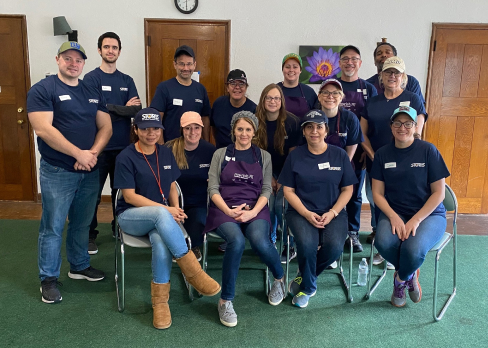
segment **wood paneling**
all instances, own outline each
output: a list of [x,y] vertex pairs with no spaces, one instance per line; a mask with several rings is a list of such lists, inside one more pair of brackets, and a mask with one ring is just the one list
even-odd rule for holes
[[[439,121],[438,146],[449,171],[452,172],[453,161],[454,151],[454,141],[456,134],[457,119],[452,117],[441,117]],[[451,177],[446,178],[446,183],[451,186]]]
[[447,47],[444,75],[443,96],[446,97],[459,97],[461,85],[461,80],[462,76],[465,46],[464,44],[448,44]]
[[466,197],[467,187],[468,183],[467,178],[468,178],[473,136],[474,119],[467,117],[459,117],[457,120],[455,141],[454,146],[453,163],[451,173],[451,186],[457,197]]
[[480,75],[480,71],[482,54],[482,45],[466,45],[465,48],[464,59],[462,72],[462,78],[460,90],[460,97],[477,97],[478,93],[478,84]]
[[[483,188],[485,179],[487,162],[488,164],[487,156],[480,156],[472,155],[471,158],[469,167],[468,186],[466,197],[472,197],[481,198],[483,194]],[[475,119],[473,134],[472,149],[483,154],[488,154],[488,117],[480,118],[482,117],[476,117]]]
[[482,59],[481,66],[480,77],[479,82],[478,97],[483,98],[488,98],[488,45],[483,45]]
[[440,113],[443,116],[451,116],[456,117],[460,116],[483,117],[488,117],[488,98],[455,98],[450,97],[446,98],[442,98],[442,101]]

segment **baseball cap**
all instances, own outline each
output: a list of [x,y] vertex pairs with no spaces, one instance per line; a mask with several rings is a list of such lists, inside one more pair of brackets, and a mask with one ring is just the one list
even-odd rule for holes
[[190,124],[197,124],[203,127],[204,127],[200,114],[196,112],[192,111],[188,111],[188,112],[183,113],[180,120],[180,125],[181,127],[185,127]]
[[80,52],[81,56],[82,54],[83,59],[87,59],[87,57],[84,49],[78,42],[72,41],[66,41],[68,42],[64,42],[59,48],[58,51],[58,55],[69,50],[74,50]]
[[305,124],[310,123],[324,123],[328,125],[328,119],[324,112],[322,110],[316,109],[312,109],[314,110],[311,110],[305,115],[304,120],[301,125],[303,128]]
[[134,125],[141,129],[152,128],[160,128],[164,129],[159,112],[153,108],[144,108],[139,111],[136,115],[134,119]]
[[174,56],[174,60],[175,59],[180,56],[180,55],[185,54],[193,58],[195,58],[195,56],[194,52],[192,48],[186,45],[182,45],[176,49]]
[[417,122],[417,111],[413,108],[409,106],[400,106],[400,107],[396,109],[390,119],[393,121],[393,120],[398,114],[402,114],[402,113],[406,114],[415,122]]
[[319,89],[319,92],[326,86],[330,84],[332,84],[339,88],[342,92],[343,90],[342,85],[339,80],[331,78],[332,79],[328,79],[323,82],[322,83]]
[[302,60],[301,58],[298,54],[294,53],[290,53],[286,55],[285,55],[282,61],[282,69],[287,60],[292,59],[296,60],[299,64],[301,69],[303,66]]
[[235,70],[230,71],[227,77],[227,82],[236,81],[236,80],[245,82],[246,84],[247,82],[247,77],[244,71],[243,71],[239,69],[235,69]]
[[360,51],[356,46],[351,45],[347,45],[340,50],[339,57],[341,57],[345,51],[349,50],[353,50],[354,51],[360,56],[361,56]]
[[401,73],[404,73],[406,69],[404,61],[399,57],[395,56],[388,58],[384,62],[382,70],[383,71],[387,70],[385,69],[393,68],[397,70]]

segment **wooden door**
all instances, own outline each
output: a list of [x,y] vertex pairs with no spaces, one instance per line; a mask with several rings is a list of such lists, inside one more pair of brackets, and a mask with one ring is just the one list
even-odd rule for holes
[[229,71],[229,55],[230,21],[217,21],[145,19],[146,47],[146,100],[148,106],[154,95],[157,85],[161,82],[176,76],[176,72],[173,66],[174,54],[177,47],[184,45],[192,47],[195,53],[197,65],[196,70],[200,72],[200,82],[206,87],[211,105],[218,96],[224,95],[225,87],[225,79]]
[[459,212],[464,213],[488,213],[488,25],[440,24],[433,24],[433,30],[427,87],[427,109],[429,117],[426,127],[426,140],[435,144],[440,151],[452,175],[446,181],[453,189],[459,201]]
[[30,86],[30,81],[28,65],[27,37],[25,16],[9,15],[0,15],[0,46],[2,50],[0,57],[0,181],[0,200],[17,200],[30,201],[34,200],[34,192],[36,192],[36,177],[33,171],[35,158],[34,153],[33,134],[27,118],[26,103],[26,94]]

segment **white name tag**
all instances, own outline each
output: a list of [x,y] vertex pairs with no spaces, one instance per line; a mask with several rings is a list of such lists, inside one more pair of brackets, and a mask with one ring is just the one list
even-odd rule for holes
[[385,163],[385,169],[392,168],[396,168],[396,162],[388,162],[390,163]]
[[60,101],[71,100],[71,99],[70,95],[60,95],[59,97]]
[[328,162],[324,162],[326,163],[319,163],[318,166],[319,170],[321,170],[325,169],[330,168],[330,163]]
[[233,161],[235,161],[235,157],[233,157],[225,156],[225,160],[228,162],[232,160]]
[[183,100],[181,99],[173,99],[173,105],[180,106],[184,105],[183,104]]
[[111,91],[111,86],[102,86],[102,91]]
[[404,102],[400,102],[399,106],[410,106],[410,101],[402,101]]

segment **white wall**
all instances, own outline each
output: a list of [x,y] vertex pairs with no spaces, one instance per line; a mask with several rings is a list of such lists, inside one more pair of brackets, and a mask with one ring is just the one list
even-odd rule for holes
[[54,58],[60,44],[66,40],[66,36],[53,36],[52,17],[65,15],[71,27],[78,30],[79,40],[87,52],[88,59],[84,69],[86,73],[101,64],[96,48],[98,36],[107,31],[114,31],[121,37],[123,49],[117,67],[134,78],[142,100],[145,101],[144,18],[206,19],[231,20],[231,69],[240,68],[246,72],[250,85],[248,92],[251,99],[257,100],[263,87],[272,82],[282,81],[281,62],[283,56],[290,52],[298,52],[298,45],[339,45],[354,44],[362,50],[363,65],[360,72],[360,77],[367,78],[375,73],[372,54],[377,42],[384,36],[398,48],[399,56],[405,60],[408,73],[416,76],[425,92],[432,22],[480,23],[488,20],[488,1],[479,0],[456,1],[452,0],[405,0],[389,1],[371,0],[367,1],[353,0],[345,2],[326,0],[295,1],[287,0],[247,0],[243,1],[221,0],[201,0],[198,10],[190,15],[184,15],[177,11],[172,0],[156,0],[138,1],[120,0],[114,1],[92,0],[62,2],[51,0],[36,1],[32,0],[1,1],[0,14],[26,14],[27,24],[31,78],[33,84],[43,78],[46,72],[58,72]]

